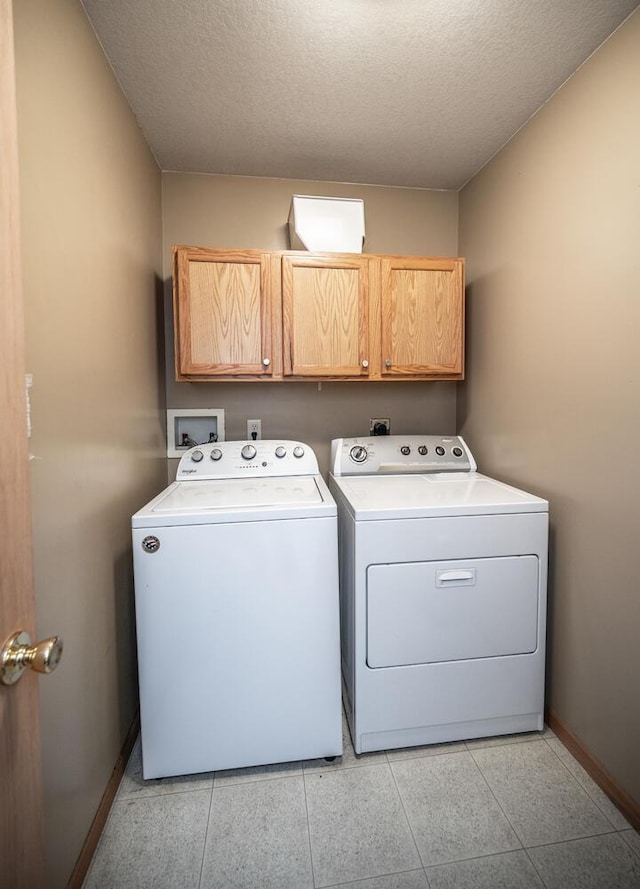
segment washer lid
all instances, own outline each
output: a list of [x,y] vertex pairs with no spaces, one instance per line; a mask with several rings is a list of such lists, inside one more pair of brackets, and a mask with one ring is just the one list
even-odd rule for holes
[[320,476],[225,479],[202,481],[176,481],[132,517],[132,527],[141,527],[287,519],[336,514],[336,506],[325,484]]
[[449,516],[479,515],[549,511],[547,501],[476,472],[463,473],[439,473],[424,475],[369,476],[332,478],[332,483],[345,497],[356,520],[373,520]]

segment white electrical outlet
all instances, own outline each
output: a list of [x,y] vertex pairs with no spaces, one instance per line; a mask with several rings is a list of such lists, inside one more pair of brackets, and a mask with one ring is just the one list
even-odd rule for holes
[[252,419],[247,421],[247,440],[260,440],[262,436],[261,435],[261,419]]

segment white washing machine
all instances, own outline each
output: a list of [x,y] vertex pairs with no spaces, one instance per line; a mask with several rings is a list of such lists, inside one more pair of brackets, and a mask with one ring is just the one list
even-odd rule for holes
[[463,438],[433,436],[382,436],[373,438],[341,439],[332,442],[332,471],[329,484],[338,506],[343,679],[346,708],[355,751],[363,752],[543,729],[548,527],[548,502],[480,474]]
[[132,527],[144,778],[153,778],[340,755],[342,751],[336,506],[319,472],[314,452],[304,443],[288,441],[206,443],[183,454],[175,482],[132,517]]

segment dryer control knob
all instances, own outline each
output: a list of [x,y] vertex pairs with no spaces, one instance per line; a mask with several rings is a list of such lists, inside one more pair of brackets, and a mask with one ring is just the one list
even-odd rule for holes
[[278,446],[275,450],[275,454],[277,458],[282,458],[286,456],[286,449],[282,446]]
[[364,463],[368,457],[368,453],[365,447],[360,445],[356,445],[350,449],[350,457],[354,462],[359,463]]
[[203,457],[203,455],[202,451],[198,450],[194,450],[191,455],[191,460],[194,462],[198,462],[202,461]]
[[304,456],[304,449],[300,446],[296,446],[293,450],[293,454],[295,458],[300,458]]
[[211,460],[216,461],[220,460],[222,457],[222,451],[217,448],[213,448],[210,455]]
[[435,450],[437,455],[440,456],[444,456],[445,454],[445,449],[441,446],[437,446]]
[[247,460],[251,460],[255,458],[257,453],[256,448],[252,445],[249,444],[242,447],[241,451],[241,455],[243,459]]
[[406,445],[400,448],[401,454],[402,454],[406,456],[410,455],[411,451],[411,450],[410,446]]
[[462,457],[463,455],[463,450],[459,447],[457,446],[452,449],[453,456],[457,457]]
[[418,453],[422,456],[423,456],[427,455],[428,451],[428,447],[424,445],[420,445],[418,448]]

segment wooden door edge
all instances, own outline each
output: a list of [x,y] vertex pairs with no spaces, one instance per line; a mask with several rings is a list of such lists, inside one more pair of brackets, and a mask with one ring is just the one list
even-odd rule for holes
[[[0,597],[0,640],[23,627],[33,632],[36,622],[33,580],[32,547],[33,543],[25,393],[25,323],[21,226],[20,173],[17,118],[14,10],[11,0],[0,0],[0,187],[0,314],[2,361],[0,400],[5,429],[0,447],[3,518],[7,515],[7,527],[2,529],[4,545]],[[0,816],[0,884],[15,886],[41,885],[44,873],[44,831],[38,677],[33,675],[23,678],[19,688],[2,687],[0,694],[0,774],[2,805]]]
[[88,833],[68,883],[68,889],[81,889],[87,875],[121,781],[134,745],[140,729],[140,713],[136,713],[128,732]]

